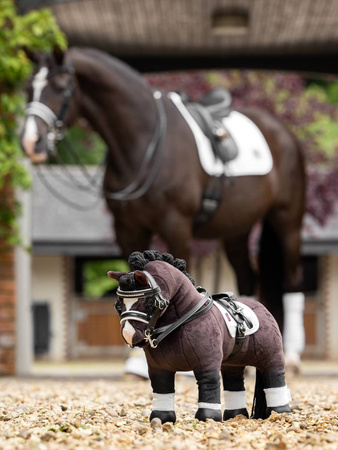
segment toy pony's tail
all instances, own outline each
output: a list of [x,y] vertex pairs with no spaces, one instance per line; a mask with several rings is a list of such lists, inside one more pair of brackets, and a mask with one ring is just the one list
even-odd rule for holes
[[263,380],[261,372],[257,369],[256,370],[256,379],[254,395],[251,416],[251,418],[256,419],[260,419],[258,418],[264,419],[266,418],[266,414],[267,406],[265,393],[263,389]]

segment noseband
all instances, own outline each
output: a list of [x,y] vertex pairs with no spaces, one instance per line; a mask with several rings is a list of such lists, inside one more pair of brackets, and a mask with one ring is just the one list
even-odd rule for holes
[[[203,296],[201,300],[194,307],[175,322],[171,324],[155,329],[155,326],[159,318],[166,310],[170,302],[162,296],[160,288],[150,273],[143,271],[147,278],[150,287],[142,290],[128,291],[124,291],[118,288],[117,293],[118,297],[123,298],[144,298],[149,307],[148,312],[144,313],[139,311],[128,311],[122,312],[122,306],[119,300],[115,303],[115,307],[120,317],[120,324],[127,320],[133,320],[148,324],[144,334],[144,340],[137,344],[149,343],[152,348],[156,348],[163,339],[177,328],[182,325],[201,316],[203,314],[209,311],[213,304],[213,300],[205,289],[198,287],[197,289]],[[210,302],[204,307],[202,306],[208,301]],[[152,337],[157,334],[157,338]],[[133,345],[128,346],[133,347]]]
[[64,92],[61,106],[57,115],[46,105],[38,101],[34,101],[27,104],[26,109],[26,116],[32,115],[36,116],[43,120],[48,125],[48,132],[47,136],[48,144],[48,150],[53,151],[55,146],[55,141],[61,141],[63,138],[63,130],[65,118],[67,113],[72,95],[74,91],[74,68],[70,65],[54,68],[48,76],[48,79],[61,73],[65,73],[71,75],[69,83]]

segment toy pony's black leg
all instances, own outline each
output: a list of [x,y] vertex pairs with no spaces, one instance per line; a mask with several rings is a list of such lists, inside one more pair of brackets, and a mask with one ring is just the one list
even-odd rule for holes
[[193,370],[197,381],[199,393],[198,404],[198,409],[196,413],[195,418],[202,421],[206,421],[206,419],[212,419],[216,421],[222,421],[221,405],[220,398],[220,379],[218,371],[207,372],[203,372],[198,370]]
[[174,405],[175,394],[174,385],[175,372],[171,372],[162,370],[156,370],[149,367],[149,375],[153,392],[153,403],[152,412],[150,416],[150,421],[154,418],[159,418],[162,423],[169,422],[176,422],[176,417]]
[[266,401],[267,406],[265,416],[266,418],[270,416],[272,411],[279,413],[285,412],[290,413],[291,411],[289,404],[290,394],[285,381],[285,375],[284,373],[273,375],[267,373],[262,375],[263,388],[265,393]]
[[223,415],[223,420],[227,420],[233,418],[237,415],[243,415],[248,418],[249,416],[246,406],[246,400],[244,382],[244,367],[240,367],[222,366],[221,373],[222,371],[223,387],[224,391],[223,392],[225,409]]
[[289,391],[285,382],[285,377],[284,373],[275,374],[263,373],[257,369],[256,374],[256,382],[252,413],[252,418],[256,419],[260,418],[265,419],[269,417],[272,411],[279,413],[290,413],[291,411],[289,404],[290,396]]

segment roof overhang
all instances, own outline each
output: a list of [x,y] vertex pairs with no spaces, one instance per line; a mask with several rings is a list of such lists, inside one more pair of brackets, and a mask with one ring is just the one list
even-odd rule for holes
[[282,2],[266,0],[216,0],[209,2],[202,0],[144,0],[137,2],[131,0],[15,0],[21,12],[36,8],[51,7],[60,28],[66,33],[70,45],[97,47],[124,60],[140,71],[179,70],[217,68],[241,68],[291,70],[313,72],[338,73],[338,2],[324,2],[320,0],[313,0],[309,3],[286,0]]

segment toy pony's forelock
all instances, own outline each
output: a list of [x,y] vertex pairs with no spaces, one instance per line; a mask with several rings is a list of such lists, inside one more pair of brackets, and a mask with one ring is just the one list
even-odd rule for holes
[[137,251],[132,253],[129,257],[128,262],[132,270],[145,270],[145,266],[150,262],[155,261],[163,261],[173,266],[179,270],[195,285],[195,281],[187,271],[186,273],[186,261],[182,259],[177,258],[175,259],[171,254],[167,253],[161,253],[156,250],[147,250],[142,253]]
[[122,276],[119,281],[119,285],[121,289],[127,291],[131,291],[136,290],[136,284],[135,279],[132,273],[128,273],[128,274]]

